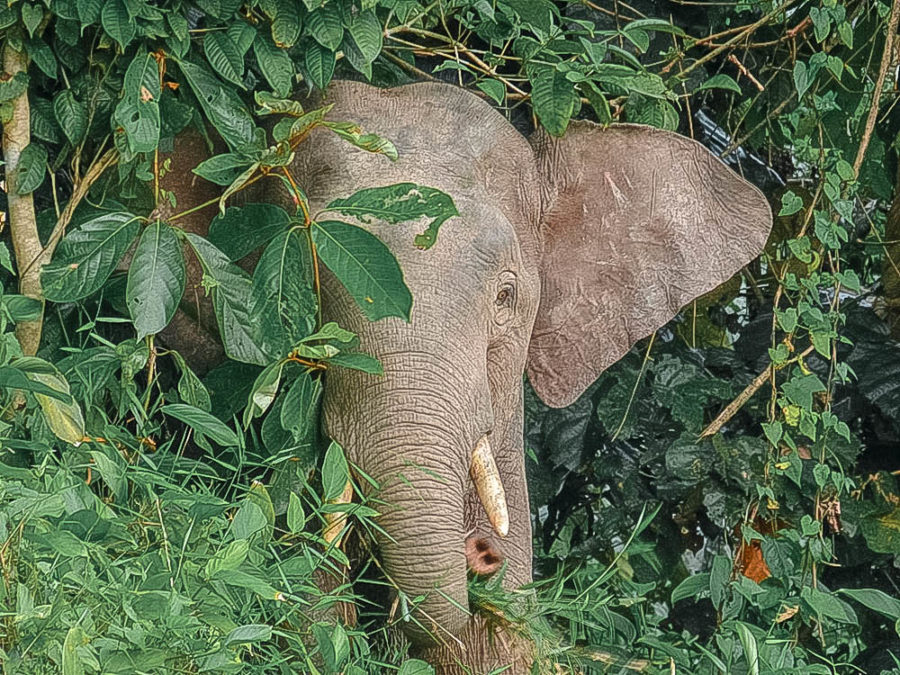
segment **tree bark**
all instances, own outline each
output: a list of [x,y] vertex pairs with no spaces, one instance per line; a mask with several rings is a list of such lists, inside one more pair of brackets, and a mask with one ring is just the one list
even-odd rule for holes
[[[22,295],[43,301],[40,278],[41,266],[47,262],[47,256],[39,239],[32,194],[21,195],[17,193],[21,153],[30,144],[30,108],[26,91],[11,101],[10,119],[4,120],[2,141],[6,172],[6,185],[8,200],[10,230],[19,277],[19,290]],[[23,351],[27,355],[34,355],[37,351],[41,340],[42,319],[19,323],[15,330]],[[8,39],[3,48],[3,62],[4,76],[9,79],[27,71],[28,61],[26,54],[15,49]]]

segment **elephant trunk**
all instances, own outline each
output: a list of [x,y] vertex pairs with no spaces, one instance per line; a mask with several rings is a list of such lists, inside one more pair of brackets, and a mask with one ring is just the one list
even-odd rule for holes
[[[377,522],[386,534],[379,536],[380,558],[389,582],[396,587],[399,599],[395,618],[414,642],[422,646],[453,643],[469,619],[467,587],[466,536],[476,519],[467,496],[473,488],[473,476],[485,474],[483,468],[472,470],[472,457],[491,452],[482,440],[492,427],[490,396],[487,383],[464,381],[458,371],[425,358],[410,360],[408,352],[402,362],[382,355],[385,375],[376,381],[352,372],[329,372],[325,403],[326,424],[330,435],[343,445],[351,460],[379,484],[369,492],[380,514]],[[496,486],[500,482],[495,467],[486,482],[494,488],[486,493],[497,507],[499,528],[509,527],[504,500],[498,501]]]

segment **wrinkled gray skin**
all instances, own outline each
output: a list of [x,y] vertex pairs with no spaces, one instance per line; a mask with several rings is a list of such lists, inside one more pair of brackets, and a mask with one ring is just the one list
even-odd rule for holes
[[[409,598],[426,597],[413,614],[427,631],[407,622],[406,631],[423,655],[443,672],[486,672],[499,665],[512,664],[510,673],[527,672],[533,658],[529,646],[507,634],[497,637],[483,619],[468,614],[465,540],[472,535],[486,538],[508,563],[504,584],[509,590],[531,581],[532,539],[523,450],[523,372],[548,404],[559,407],[574,401],[597,376],[641,338],[659,328],[692,299],[727,280],[763,248],[771,214],[763,196],[693,142],[670,133],[629,125],[602,128],[589,122],[574,122],[563,140],[522,136],[495,110],[473,94],[449,85],[425,82],[385,91],[360,83],[342,82],[331,85],[324,102],[336,104],[329,118],[353,121],[394,141],[401,158],[396,162],[354,149],[324,130],[317,130],[300,149],[292,171],[310,197],[314,213],[331,200],[363,188],[410,181],[442,189],[454,198],[461,215],[445,223],[432,250],[418,251],[412,243],[423,224],[367,224],[396,254],[414,298],[411,323],[394,318],[369,323],[341,287],[326,275],[323,279],[325,317],[361,335],[361,348],[381,359],[385,373],[382,378],[337,368],[326,373],[325,429],[380,486],[378,497],[388,503],[378,521],[391,538],[379,541],[384,571]],[[469,476],[471,450],[483,434],[488,434],[506,492],[510,516],[508,537],[494,534]]]

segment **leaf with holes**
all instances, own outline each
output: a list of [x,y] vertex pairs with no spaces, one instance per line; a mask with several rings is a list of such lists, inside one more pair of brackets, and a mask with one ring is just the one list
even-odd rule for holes
[[415,246],[424,249],[430,248],[435,242],[439,228],[447,219],[460,215],[451,197],[438,189],[410,183],[401,183],[382,187],[362,189],[347,198],[332,200],[325,209],[354,217],[367,225],[377,221],[382,221],[393,224],[424,218],[428,219],[427,230],[415,237]]
[[124,78],[124,96],[117,106],[115,112],[115,122],[124,129],[131,153],[152,152],[158,146],[160,131],[160,111],[159,107],[160,85],[158,64],[150,53],[142,53],[135,57],[129,65]]

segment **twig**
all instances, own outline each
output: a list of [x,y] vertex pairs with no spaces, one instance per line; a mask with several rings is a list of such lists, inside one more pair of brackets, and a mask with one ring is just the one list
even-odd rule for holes
[[857,177],[874,129],[881,96],[887,72],[892,60],[893,45],[898,28],[898,21],[900,21],[900,0],[893,0],[890,17],[888,23],[883,52],[878,75],[873,93],[873,97],[860,145],[853,166],[854,176]]
[[735,65],[741,73],[749,79],[757,88],[761,92],[765,90],[764,85],[757,80],[753,75],[738,59],[734,54],[730,54],[727,60]]
[[755,377],[753,381],[730,403],[725,407],[712,423],[706,427],[699,436],[700,440],[709,437],[717,433],[763,385],[775,371],[791,363],[798,361],[813,351],[814,347],[810,346],[799,355],[788,361],[778,366],[771,364]]

